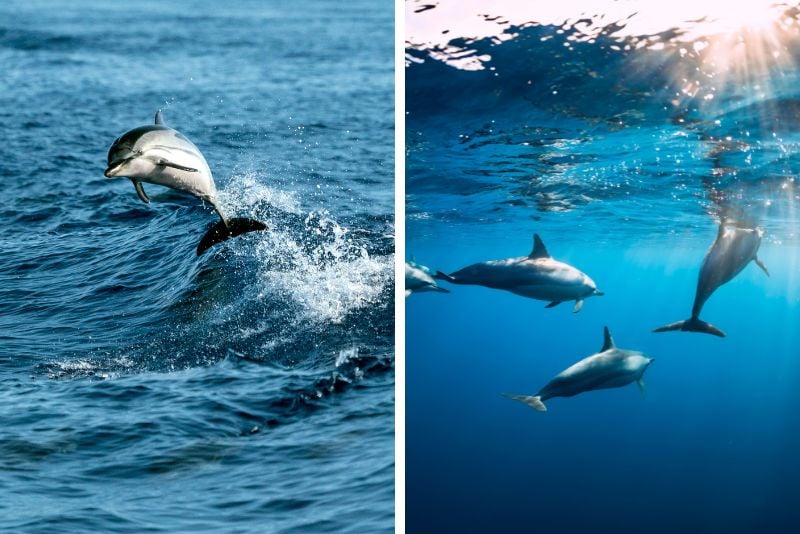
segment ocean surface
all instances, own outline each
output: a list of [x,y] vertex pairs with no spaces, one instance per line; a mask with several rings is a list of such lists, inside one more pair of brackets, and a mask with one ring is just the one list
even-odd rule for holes
[[[552,256],[589,274],[606,296],[588,298],[581,313],[572,314],[572,302],[548,310],[543,302],[488,288],[439,283],[452,293],[419,293],[406,298],[406,523],[409,532],[547,532],[570,533],[650,532],[787,533],[800,531],[800,417],[800,222],[798,218],[800,151],[800,42],[797,9],[781,8],[767,21],[744,18],[726,26],[714,25],[722,16],[681,15],[679,1],[666,15],[635,2],[592,3],[585,12],[566,1],[560,14],[536,15],[560,7],[503,2],[490,5],[411,2],[407,4],[406,80],[407,92],[406,259],[449,273],[478,261],[529,255],[534,233],[539,233]],[[726,332],[726,338],[687,332],[652,333],[653,328],[689,317],[702,258],[715,238],[721,216],[766,230],[758,255],[770,270],[769,278],[753,263],[712,295],[700,316]],[[503,397],[504,393],[532,395],[566,367],[600,350],[606,324],[620,347],[639,350],[656,360],[644,374],[645,395],[634,385],[548,400],[545,414]]]
[[[199,532],[381,532],[393,528],[394,468],[393,6],[391,2],[255,1],[224,3],[210,1],[125,3],[11,0],[0,4],[0,173],[2,177],[0,256],[0,532]],[[108,147],[123,132],[151,122],[160,108],[167,123],[191,139],[208,159],[226,211],[266,222],[270,231],[235,238],[196,258],[195,246],[217,216],[197,199],[154,185],[145,186],[153,203],[142,204],[129,180],[104,178]]]

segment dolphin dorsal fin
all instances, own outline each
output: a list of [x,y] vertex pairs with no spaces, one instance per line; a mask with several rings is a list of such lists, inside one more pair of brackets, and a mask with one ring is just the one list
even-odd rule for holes
[[609,330],[606,325],[604,328],[604,340],[603,345],[600,352],[603,352],[613,348],[615,348],[615,344]]
[[162,125],[166,126],[161,111],[162,110],[158,110],[155,115],[155,124],[158,125]]
[[529,259],[546,258],[551,258],[542,240],[538,234],[534,234],[534,246],[532,251],[529,255]]

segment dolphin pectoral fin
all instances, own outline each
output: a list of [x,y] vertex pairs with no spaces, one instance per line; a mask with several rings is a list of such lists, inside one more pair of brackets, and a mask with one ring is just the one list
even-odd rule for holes
[[132,180],[133,183],[138,196],[144,203],[149,204],[150,200],[144,191],[142,182],[137,180]]
[[657,333],[671,331],[684,331],[705,333],[721,337],[727,337],[723,331],[711,324],[703,321],[698,318],[691,318],[683,321],[679,321],[662,326],[655,329],[652,331]]
[[199,172],[198,169],[185,166],[174,163],[164,159],[159,159],[155,161],[156,165],[174,168],[180,170],[191,172]]
[[770,274],[764,263],[757,257],[754,260],[757,265],[761,268],[768,277],[770,277]]
[[543,412],[547,411],[546,405],[542,402],[540,395],[532,396],[514,395],[506,394],[502,394],[507,398],[521,402],[533,408],[538,411]]
[[405,291],[405,297],[407,298],[412,294],[412,290],[408,289],[406,290]]
[[199,243],[197,249],[197,255],[199,256],[209,248],[216,244],[245,233],[256,231],[266,230],[267,226],[258,221],[245,218],[233,218],[226,221],[220,221],[210,227]]
[[646,394],[645,384],[643,380],[643,378],[639,378],[636,382],[637,385],[640,391],[643,396]]
[[575,304],[573,308],[573,313],[577,313],[581,311],[582,307],[583,307],[584,301],[583,299],[578,299]]
[[546,308],[552,308],[562,303],[564,301],[553,301],[551,302],[544,307]]

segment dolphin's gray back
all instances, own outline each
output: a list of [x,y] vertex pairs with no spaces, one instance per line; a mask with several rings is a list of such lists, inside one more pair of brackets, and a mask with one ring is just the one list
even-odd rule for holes
[[112,144],[109,150],[108,159],[111,160],[113,152],[117,150],[120,147],[127,147],[131,149],[137,148],[141,148],[142,144],[142,139],[155,131],[168,131],[172,129],[163,125],[144,125],[133,129],[127,132],[115,140]]

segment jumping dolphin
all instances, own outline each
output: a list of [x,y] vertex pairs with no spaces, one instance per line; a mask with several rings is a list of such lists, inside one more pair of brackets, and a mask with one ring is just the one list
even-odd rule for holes
[[247,232],[267,229],[263,223],[248,218],[227,218],[217,200],[216,187],[206,160],[196,146],[183,135],[166,125],[159,110],[155,116],[155,124],[137,127],[116,139],[108,151],[108,167],[104,173],[106,177],[130,177],[140,199],[146,203],[150,201],[143,188],[143,182],[161,185],[185,192],[210,203],[222,221],[211,227],[203,237],[197,248],[197,256],[215,244]]
[[721,222],[716,239],[704,257],[698,278],[696,293],[691,315],[689,319],[668,324],[653,330],[654,332],[677,331],[675,330],[707,333],[725,338],[725,333],[718,328],[698,318],[703,306],[715,290],[732,279],[745,268],[749,262],[753,261],[769,276],[768,268],[756,257],[764,231],[760,228],[743,228]]
[[617,348],[607,327],[604,327],[604,342],[600,351],[570,366],[551,380],[533,396],[506,395],[507,397],[521,402],[539,411],[547,411],[544,401],[554,397],[569,397],[585,392],[595,390],[622,387],[635,381],[643,393],[644,391],[643,373],[654,360],[640,352]]
[[406,289],[405,294],[406,298],[414,292],[419,292],[434,291],[447,293],[450,291],[445,288],[438,286],[432,275],[432,270],[426,266],[418,264],[412,260],[405,263],[405,285]]
[[593,280],[577,269],[565,263],[557,261],[550,256],[539,235],[535,233],[533,251],[527,256],[489,261],[473,264],[449,275],[438,271],[435,277],[456,284],[479,285],[491,288],[506,290],[519,295],[535,299],[549,301],[547,308],[551,308],[565,301],[575,300],[574,313],[580,312],[585,298],[592,296],[603,296],[602,292],[598,291]]

